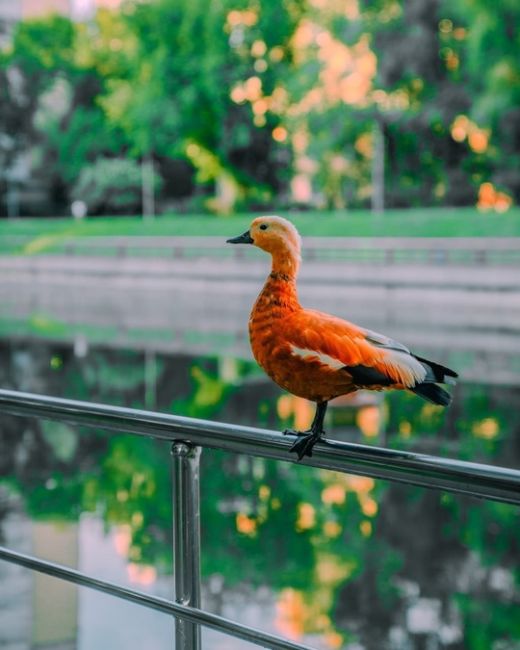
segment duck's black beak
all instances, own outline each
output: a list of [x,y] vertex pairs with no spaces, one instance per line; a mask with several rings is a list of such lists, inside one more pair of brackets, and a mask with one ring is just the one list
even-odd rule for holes
[[250,234],[249,230],[236,237],[226,240],[226,243],[239,244],[252,244],[253,240]]

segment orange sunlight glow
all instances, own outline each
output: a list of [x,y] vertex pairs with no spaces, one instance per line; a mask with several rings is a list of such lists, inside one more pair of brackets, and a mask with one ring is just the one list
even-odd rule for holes
[[372,524],[369,520],[365,520],[360,523],[360,531],[363,536],[367,538],[371,536],[372,532]]
[[363,514],[364,514],[368,517],[373,517],[377,514],[378,510],[378,506],[376,501],[372,497],[365,495],[361,496],[360,494],[359,500]]
[[274,623],[277,631],[292,640],[298,640],[303,636],[304,630],[304,622],[307,616],[307,611],[302,593],[300,591],[290,588],[286,588],[281,591],[279,598],[276,604],[276,615]]
[[374,487],[375,483],[374,479],[367,477],[351,475],[347,475],[347,484],[349,488],[353,491],[357,493],[367,493],[371,491]]
[[316,517],[314,508],[311,504],[303,502],[298,505],[298,518],[296,524],[296,530],[300,531],[307,530],[314,527],[316,523]]
[[252,105],[253,113],[256,115],[263,115],[267,112],[268,108],[268,102],[264,99],[259,99],[255,101],[254,101]]
[[[275,625],[278,631],[294,640],[301,639],[305,632],[319,637],[320,647],[340,648],[343,642],[343,636],[334,629],[329,613],[335,601],[337,586],[349,576],[356,567],[356,563],[349,563],[342,561],[337,555],[318,552],[315,568],[315,580],[320,585],[309,602],[305,601],[304,593],[292,588],[285,588],[280,594],[276,607]],[[332,520],[324,524],[324,534],[332,538],[338,536],[341,531],[341,526]]]
[[236,527],[237,531],[241,533],[250,537],[255,537],[257,530],[257,523],[255,519],[249,517],[244,513],[240,512],[236,514]]
[[451,126],[451,137],[457,142],[462,142],[467,139],[470,147],[475,153],[483,153],[487,150],[491,133],[490,129],[482,129],[465,115],[458,115],[455,119]]
[[117,554],[122,557],[128,557],[128,555],[131,543],[131,529],[129,525],[119,525],[116,529],[113,535],[113,543]]
[[286,394],[281,396],[280,396],[277,402],[277,413],[281,420],[285,420],[289,418],[293,412],[291,395]]
[[292,414],[294,416],[293,425],[298,430],[305,430],[309,428],[314,416],[315,406],[310,402],[302,398],[291,395],[282,395],[277,402],[277,411],[280,418],[285,419],[289,419]]
[[354,146],[357,152],[364,156],[364,157],[371,160],[373,153],[373,133],[365,133],[360,135],[355,142]]
[[258,40],[254,41],[251,47],[251,52],[252,56],[257,57],[255,58],[263,57],[267,50],[267,48],[266,43],[262,40]]
[[322,492],[321,497],[323,503],[327,505],[331,505],[335,504],[339,505],[344,503],[346,498],[346,490],[344,486],[338,483],[334,483],[325,488]]
[[329,648],[333,650],[337,650],[342,647],[343,643],[343,637],[339,632],[331,631],[325,634],[325,641]]
[[150,565],[142,565],[131,563],[127,567],[127,571],[128,577],[131,583],[143,586],[149,586],[156,582],[157,578],[157,572],[154,566]]
[[360,14],[358,0],[310,0],[310,5],[321,12],[319,13],[326,12],[329,14],[343,16],[350,20],[355,20],[359,18]]
[[447,48],[443,51],[445,64],[448,70],[457,70],[459,66],[460,61],[458,56],[451,48]]
[[297,63],[316,58],[323,64],[319,76],[319,85],[313,88],[296,104],[291,107],[291,115],[303,115],[314,109],[324,108],[341,102],[362,107],[368,104],[372,83],[376,73],[377,59],[370,47],[369,40],[364,34],[355,45],[349,46],[338,40],[324,27],[308,19],[302,21],[295,33],[293,41]]
[[291,188],[292,194],[296,202],[307,203],[311,201],[312,195],[312,188],[311,183],[309,177],[303,174],[296,174],[291,181]]
[[483,153],[487,150],[488,146],[489,138],[489,131],[483,130],[477,128],[471,131],[468,136],[468,142],[472,150],[476,153]]
[[335,586],[351,574],[353,566],[349,564],[340,562],[338,556],[327,554],[320,554],[317,561],[316,568],[316,577],[320,584],[324,586]]
[[406,421],[403,421],[399,423],[399,431],[400,435],[404,438],[409,438],[411,435],[412,431],[412,427],[410,422]]
[[250,27],[256,24],[258,20],[258,16],[257,12],[251,9],[241,10],[233,10],[228,13],[227,17],[227,21],[228,25],[232,28],[237,27],[241,25],[245,26]]
[[274,128],[272,132],[272,136],[274,140],[280,143],[285,142],[287,139],[287,134],[288,136],[287,130],[283,127],[279,126]]
[[490,440],[496,438],[499,432],[499,425],[498,421],[494,418],[489,417],[475,423],[472,428],[472,433],[477,437],[484,439]]
[[283,47],[279,46],[274,46],[269,52],[269,57],[271,61],[276,63],[281,61],[284,57],[284,51]]
[[337,538],[341,534],[342,530],[341,526],[338,522],[332,521],[326,521],[323,527],[323,531],[326,537],[331,538]]
[[379,406],[369,405],[359,409],[356,415],[356,423],[364,436],[370,438],[377,437],[380,431],[382,415]]
[[482,211],[488,211],[492,210],[499,213],[506,212],[511,206],[513,202],[510,196],[497,190],[491,182],[485,182],[480,185],[477,204],[477,208]]
[[455,119],[451,127],[451,135],[453,139],[457,142],[462,142],[466,139],[468,131],[468,127],[470,122],[468,117],[464,115],[458,115]]

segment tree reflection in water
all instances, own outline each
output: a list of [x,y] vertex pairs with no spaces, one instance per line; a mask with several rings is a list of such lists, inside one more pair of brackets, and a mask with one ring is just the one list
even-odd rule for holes
[[[228,589],[270,587],[278,596],[274,623],[279,632],[296,639],[309,634],[325,647],[393,648],[508,649],[519,648],[518,535],[517,511],[511,506],[284,463],[208,450],[202,454],[202,569],[210,608],[222,611]],[[32,519],[76,521],[82,512],[95,512],[114,533],[117,552],[125,556],[136,581],[144,585],[171,571],[171,485],[168,444],[127,435],[115,435],[24,418],[2,417],[0,468],[3,493],[23,495],[23,507]],[[79,359],[67,346],[13,343],[0,346],[0,386],[135,407],[154,406],[165,412],[282,429],[287,424],[301,426],[312,415],[306,404],[282,394],[261,376],[254,365],[230,359],[200,358],[184,355],[154,357],[152,366],[144,354],[98,348]],[[511,466],[518,465],[520,413],[510,407],[519,397],[518,388],[460,385],[452,408],[444,412],[407,395],[392,394],[368,403],[362,400],[335,408],[328,428],[332,436]],[[8,510],[0,499],[0,519]]]

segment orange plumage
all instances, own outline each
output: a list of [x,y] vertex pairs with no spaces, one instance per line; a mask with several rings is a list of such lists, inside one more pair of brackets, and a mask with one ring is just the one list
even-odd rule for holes
[[407,389],[436,404],[448,405],[452,398],[436,383],[452,383],[457,374],[452,370],[414,355],[403,345],[387,337],[328,314],[304,308],[298,302],[296,282],[300,261],[300,237],[295,227],[288,221],[280,217],[259,217],[253,221],[248,232],[227,242],[254,244],[272,255],[272,269],[252,310],[249,322],[249,331],[252,350],[257,362],[276,383],[289,392],[317,403],[316,416],[309,432],[291,432],[301,436],[292,447],[300,459],[305,455],[312,455],[312,448],[323,433],[323,421],[328,401],[335,397],[356,391],[361,388],[370,390]]

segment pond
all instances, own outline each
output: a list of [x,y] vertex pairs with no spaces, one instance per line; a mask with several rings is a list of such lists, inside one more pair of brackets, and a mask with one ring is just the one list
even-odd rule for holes
[[[507,650],[520,648],[517,508],[506,505],[284,463],[207,450],[202,453],[202,544],[203,606],[212,611],[323,649],[374,650],[438,649]],[[0,533],[2,543],[150,593],[171,597],[172,585],[170,446],[151,440],[17,417],[2,417],[0,435]],[[0,340],[0,383],[2,387],[278,429],[308,426],[314,411],[308,403],[283,393],[251,362],[222,351],[217,340],[203,355],[187,343],[185,352],[159,352],[152,344],[143,350],[88,343],[86,338],[58,341],[14,332]],[[462,381],[454,390],[454,406],[444,411],[409,394],[359,394],[354,400],[341,400],[331,408],[325,425],[330,437],[516,467],[520,465],[520,386]],[[0,648],[160,649],[171,647],[173,624],[168,618],[101,595],[0,563]],[[239,650],[250,645],[204,630],[203,643],[206,648]]]

